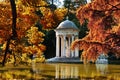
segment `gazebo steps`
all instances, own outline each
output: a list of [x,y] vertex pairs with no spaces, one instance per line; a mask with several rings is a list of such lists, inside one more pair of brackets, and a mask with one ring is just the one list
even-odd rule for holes
[[73,58],[69,57],[71,58],[65,57],[56,57],[48,59],[47,58],[46,62],[51,63],[82,63],[84,62],[80,61],[80,58],[76,57],[71,57]]

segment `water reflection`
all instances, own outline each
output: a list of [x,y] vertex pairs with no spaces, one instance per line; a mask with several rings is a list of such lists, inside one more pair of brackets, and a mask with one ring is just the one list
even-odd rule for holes
[[55,78],[58,79],[63,79],[70,78],[74,78],[78,79],[79,75],[79,71],[78,67],[74,65],[74,66],[67,65],[63,65],[57,64],[59,65],[55,65],[56,70],[55,73],[56,73]]
[[10,67],[10,66],[6,68],[2,68],[1,66],[0,71],[0,79],[3,80],[7,80],[5,79],[10,80],[16,79],[33,80],[37,80],[35,79],[40,80],[62,80],[64,79],[69,80],[73,79],[71,80],[120,80],[120,65],[116,65],[100,64],[85,64],[87,65],[79,64],[61,64],[63,63],[59,64],[58,63],[54,64],[49,63],[40,64],[36,64],[32,63],[34,64],[30,67],[24,67],[26,66],[18,67]]
[[98,64],[94,65],[90,64],[81,65],[75,64],[73,65],[69,64],[65,65],[67,64],[58,64],[56,65],[55,66],[56,70],[55,71],[56,75],[55,73],[55,78],[58,79],[69,79],[67,78],[74,79],[79,79],[80,77],[85,78],[86,77],[91,79],[94,78],[95,73],[97,77],[97,73],[99,75],[104,75],[104,77],[106,73],[107,74],[108,67],[107,64]]
[[[87,65],[79,64],[47,64],[47,66],[49,66],[47,69],[46,73],[44,73],[44,77],[45,75],[54,76],[54,78],[58,80],[65,79],[70,80],[68,79],[73,79],[73,80],[75,79],[80,80],[84,80],[82,79],[87,80],[108,80],[106,79],[110,80],[112,79],[113,80],[120,80],[120,65],[116,65],[100,64],[85,64]],[[41,75],[44,71],[45,72],[44,69],[39,70],[41,71]],[[115,74],[116,70],[115,72],[116,69],[117,67],[117,72],[118,74]],[[43,68],[42,66],[44,65],[40,66]],[[117,75],[119,74],[119,76]],[[48,74],[49,73],[51,74]]]
[[106,75],[108,70],[108,64],[96,64],[96,68],[98,73],[101,73],[101,75]]

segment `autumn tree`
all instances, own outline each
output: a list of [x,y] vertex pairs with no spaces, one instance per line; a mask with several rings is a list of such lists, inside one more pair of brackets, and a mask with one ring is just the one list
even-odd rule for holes
[[[35,0],[37,1],[31,0],[15,0],[15,2],[12,0],[14,2],[14,6],[12,3],[10,6],[10,2],[9,0],[5,0],[1,2],[0,3],[0,11],[1,9],[0,16],[1,16],[0,19],[1,20],[0,23],[0,42],[2,50],[1,56],[4,51],[5,53],[5,57],[3,58],[2,56],[1,60],[3,60],[3,65],[7,62],[6,59],[7,56],[7,59],[11,57],[10,55],[13,54],[14,60],[15,62],[18,61],[17,58],[17,56],[21,56],[21,54],[26,53],[34,54],[38,53],[37,57],[42,55],[46,48],[42,43],[44,41],[43,37],[46,36],[41,32],[37,30],[39,29],[35,26],[38,22],[42,25],[43,29],[51,29],[57,25],[60,20],[62,20],[66,11],[66,9],[57,9],[53,11],[51,9],[51,5],[49,5],[46,1],[40,0]],[[14,10],[13,12],[11,11]],[[12,7],[13,6],[15,7]],[[54,18],[56,19],[53,19]]]
[[[13,0],[9,2],[10,1],[6,0],[0,3],[1,6],[0,7],[1,12],[0,15],[1,15],[0,20],[1,18],[0,25],[1,29],[0,30],[1,31],[0,36],[0,42],[1,44],[5,44],[7,45],[3,47],[3,51],[5,51],[5,55],[3,61],[3,65],[4,65],[6,61],[5,62],[7,54],[8,53],[12,53],[9,51],[15,51],[13,50],[16,46],[16,43],[20,43],[21,39],[25,36],[26,32],[31,26],[32,25],[34,24],[37,19],[37,17],[34,13],[33,15],[33,9],[29,8],[27,9],[29,10],[26,10],[22,7],[24,6],[18,5],[16,6],[14,1]],[[14,43],[14,47],[13,48],[12,46],[12,50],[9,45],[12,45],[13,46]],[[31,13],[31,15],[28,14]],[[10,4],[11,2],[11,6]],[[17,2],[16,4],[18,4]],[[11,8],[12,6],[12,10]]]
[[48,3],[41,5],[35,4],[34,6],[30,4],[28,5],[33,7],[37,10],[36,11],[37,14],[40,18],[36,25],[39,29],[40,31],[44,32],[45,36],[44,39],[45,39],[43,43],[43,44],[47,46],[46,48],[45,55],[46,58],[50,57],[48,58],[52,57],[53,53],[54,55],[55,49],[55,37],[53,29],[54,29],[58,26],[61,21],[63,21],[64,18],[67,13],[67,9],[63,7],[60,8],[56,5],[54,4],[58,1],[56,0],[47,0]]
[[87,26],[88,26],[89,31],[88,31],[86,36],[84,38],[76,40],[72,43],[72,47],[70,48],[74,49],[75,47],[79,47],[80,50],[83,50],[82,54],[82,58],[85,62],[91,60],[94,62],[101,53],[102,55],[102,53],[106,55],[110,52],[114,53],[117,56],[115,57],[120,57],[120,13],[120,1],[118,0],[94,0],[90,3],[80,7],[77,11],[77,16],[81,24],[82,24],[86,21],[88,22]]
[[61,8],[57,8],[57,7],[52,1],[51,5],[50,3],[47,3],[47,1],[41,0],[35,0],[37,1],[31,0],[22,0],[21,2],[26,6],[28,6],[33,7],[36,11],[36,12],[39,16],[40,17],[39,21],[42,26],[43,29],[48,30],[55,29],[58,25],[64,18],[65,14],[66,16],[67,10],[67,9],[63,7]]

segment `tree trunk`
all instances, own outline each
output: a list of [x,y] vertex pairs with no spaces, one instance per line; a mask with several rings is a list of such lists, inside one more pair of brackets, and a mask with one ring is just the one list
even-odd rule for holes
[[12,38],[17,38],[16,25],[16,17],[17,19],[16,7],[15,0],[10,0],[12,10],[12,14],[13,18],[12,21]]
[[15,0],[10,0],[10,2],[12,10],[12,17],[13,15],[12,22],[12,35],[7,41],[5,52],[3,61],[2,62],[2,66],[5,66],[6,58],[8,52],[11,39],[16,39],[17,38],[16,25],[16,17],[17,19],[16,7]]
[[10,37],[7,41],[5,52],[4,57],[2,62],[2,66],[5,66],[6,58],[8,50],[9,50],[10,39]]

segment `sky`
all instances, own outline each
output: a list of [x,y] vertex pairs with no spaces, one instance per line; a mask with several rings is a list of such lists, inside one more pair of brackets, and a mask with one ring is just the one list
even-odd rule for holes
[[[58,0],[63,3],[64,0]],[[87,0],[88,4],[91,0]]]
[[87,3],[90,3],[91,1],[92,0],[87,0]]
[[[65,0],[57,0],[61,2],[61,5],[63,5],[63,1]],[[91,1],[92,0],[87,0],[87,3],[90,3]]]

